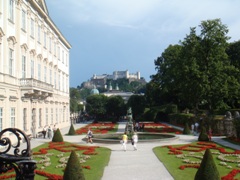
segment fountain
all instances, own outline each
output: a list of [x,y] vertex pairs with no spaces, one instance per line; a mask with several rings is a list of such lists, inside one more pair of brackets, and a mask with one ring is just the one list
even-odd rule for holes
[[[178,137],[172,134],[164,133],[152,133],[142,132],[138,132],[138,143],[145,143],[160,142],[174,140],[178,139]],[[94,137],[92,138],[94,143],[100,143],[111,144],[115,144],[119,143],[122,138],[122,133],[116,133],[114,134],[94,134]]]
[[[166,133],[162,133],[138,132],[138,142],[141,143],[156,142],[174,140],[179,138],[175,136],[176,135]],[[113,144],[115,143],[119,143],[122,138],[123,132],[119,133],[103,134],[94,134],[94,136],[92,139],[94,143],[104,143],[108,144],[109,143]],[[127,112],[127,124],[126,122],[125,133],[126,131],[130,140],[133,130],[132,111],[130,107]],[[82,140],[86,141],[86,137]]]

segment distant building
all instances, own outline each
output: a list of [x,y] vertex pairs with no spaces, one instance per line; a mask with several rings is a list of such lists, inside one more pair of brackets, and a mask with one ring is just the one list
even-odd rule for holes
[[140,77],[140,72],[133,73],[129,73],[129,71],[127,70],[125,71],[114,71],[112,75],[106,74],[98,75],[94,74],[90,81],[85,82],[83,83],[83,87],[91,89],[95,86],[98,88],[106,88],[107,80],[115,80],[124,78],[129,80],[129,83],[133,81],[138,81],[142,83],[146,83],[145,79]]
[[129,99],[133,94],[134,96],[134,93],[130,92],[125,92],[117,90],[109,90],[109,91],[102,93],[100,93],[108,97],[115,96],[121,96],[123,99],[125,103],[127,103]]
[[90,79],[92,80],[97,79],[110,79],[115,80],[123,78],[130,79],[140,80],[141,76],[140,78],[140,72],[134,73],[136,74],[132,73],[128,73],[130,72],[127,70],[125,71],[114,71],[112,75],[105,74],[101,75],[95,75],[97,74],[93,75],[94,76]]

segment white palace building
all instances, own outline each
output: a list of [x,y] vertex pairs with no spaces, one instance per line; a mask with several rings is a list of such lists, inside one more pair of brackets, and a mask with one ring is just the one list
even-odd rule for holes
[[26,134],[30,134],[35,137],[42,130],[44,126],[52,126],[56,125],[57,128],[62,128],[70,125],[69,113],[69,51],[71,46],[54,23],[49,16],[45,1],[43,0],[0,0],[0,130],[11,127],[23,130]]

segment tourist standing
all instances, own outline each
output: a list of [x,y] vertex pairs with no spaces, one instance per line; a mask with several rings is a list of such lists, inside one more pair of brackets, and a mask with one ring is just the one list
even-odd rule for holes
[[93,134],[90,128],[89,127],[87,134],[88,141],[87,142],[87,143],[91,142],[89,143],[93,143],[92,139],[93,135]]
[[52,129],[50,125],[47,130],[49,140],[50,139],[52,138]]
[[43,134],[44,139],[46,136],[46,126],[45,125],[42,132]]
[[195,128],[194,122],[191,126],[192,135],[193,133],[194,135],[194,126]]
[[195,124],[195,128],[196,136],[198,133],[198,129],[199,125],[197,121]]
[[125,152],[126,150],[126,146],[128,138],[127,134],[125,131],[124,134],[122,136],[122,146],[124,150]]
[[211,126],[208,131],[208,136],[210,142],[212,139],[212,131]]
[[134,150],[137,150],[137,148],[138,136],[136,132],[134,132],[134,135],[132,137],[132,144],[134,148]]

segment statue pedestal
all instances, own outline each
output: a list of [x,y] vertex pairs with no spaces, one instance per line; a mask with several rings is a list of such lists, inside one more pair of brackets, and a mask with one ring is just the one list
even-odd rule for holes
[[133,123],[128,122],[126,125],[125,131],[128,133],[134,132],[133,131]]

